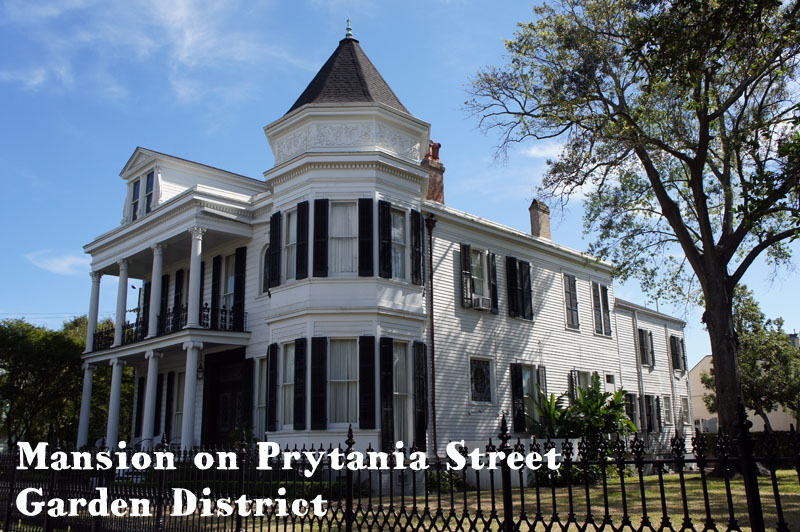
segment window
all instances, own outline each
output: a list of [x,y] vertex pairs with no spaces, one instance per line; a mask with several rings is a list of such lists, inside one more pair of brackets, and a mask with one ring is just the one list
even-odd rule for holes
[[263,260],[262,269],[262,293],[265,293],[269,292],[270,284],[269,285],[270,275],[270,247],[268,244],[264,249],[263,255],[262,256]]
[[152,209],[152,205],[154,188],[154,172],[150,171],[146,177],[145,192],[145,214],[150,213]]
[[579,388],[585,390],[589,389],[592,384],[593,374],[589,372],[583,371],[577,371],[577,383]]
[[573,329],[579,329],[578,301],[576,277],[574,275],[564,274],[563,277],[565,296],[566,318],[567,327]]
[[233,306],[235,279],[235,254],[230,254],[224,258],[223,276],[222,283],[222,295],[221,302],[224,308],[228,310],[232,310]]
[[614,392],[616,388],[615,383],[615,375],[613,374],[606,374],[605,377],[605,390],[608,392]]
[[140,185],[140,180],[137,180],[132,183],[131,205],[131,221],[135,221],[138,217],[139,207]]
[[638,329],[638,347],[641,364],[648,366],[654,366],[654,349],[652,332],[642,329]]
[[258,377],[257,416],[257,427],[255,437],[262,438],[267,430],[266,423],[267,397],[268,375],[268,357],[258,359]]
[[610,312],[607,286],[593,281],[592,286],[593,308],[595,333],[607,336],[611,336]]
[[680,398],[681,402],[680,413],[680,420],[683,425],[690,425],[689,406],[689,401],[688,397],[684,396]]
[[671,397],[666,395],[662,397],[663,410],[664,414],[664,423],[668,425],[672,425],[673,418],[672,409]]
[[660,432],[661,428],[660,411],[660,407],[658,397],[651,395],[645,395],[644,398],[645,420],[645,429],[649,432]]
[[391,250],[392,278],[406,279],[406,239],[405,212],[397,209],[392,209],[391,214],[391,241],[392,245]]
[[489,360],[477,359],[470,359],[470,386],[471,390],[470,395],[471,400],[475,402],[492,403],[491,369]]
[[506,258],[506,268],[509,311],[509,316],[518,317],[529,320],[533,319],[531,276],[531,268],[530,263],[508,256]]
[[404,442],[407,446],[411,444],[413,439],[411,435],[410,424],[412,411],[411,396],[411,370],[407,343],[393,342],[393,360],[394,364],[393,371],[393,418],[395,434],[395,440]]
[[625,412],[627,416],[634,424],[638,429],[640,425],[639,418],[637,414],[637,398],[635,394],[629,393],[625,393]]
[[673,370],[684,371],[685,369],[684,347],[683,340],[677,336],[671,334],[670,339],[670,350]]
[[356,340],[332,340],[330,342],[330,358],[328,382],[329,386],[329,423],[354,424],[358,422],[358,361]]
[[533,428],[534,421],[538,421],[539,416],[535,404],[539,389],[539,385],[537,377],[538,375],[535,366],[524,365],[521,367],[522,377],[522,389],[526,429],[528,433],[533,433]]
[[182,421],[184,397],[185,377],[185,373],[183,371],[177,375],[177,391],[175,399],[175,407],[173,429],[174,437],[180,440],[182,433]]
[[294,373],[295,365],[295,348],[294,343],[283,344],[282,355],[281,395],[282,417],[283,428],[293,429],[294,417],[294,385],[295,377]]
[[486,269],[485,266],[485,254],[482,250],[471,249],[470,254],[470,269],[472,281],[472,291],[475,296],[488,296]]
[[285,268],[284,272],[286,280],[291,280],[295,278],[296,270],[296,254],[297,232],[297,211],[291,211],[286,214],[285,237]]
[[356,206],[356,202],[331,202],[330,207],[330,223],[329,248],[330,258],[329,271],[334,274],[357,274],[358,262],[358,222]]

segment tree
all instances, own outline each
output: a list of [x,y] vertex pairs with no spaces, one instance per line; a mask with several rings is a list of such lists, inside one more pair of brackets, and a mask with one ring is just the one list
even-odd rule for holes
[[525,139],[557,138],[565,142],[559,157],[550,163],[538,192],[544,198],[566,200],[578,192],[586,194],[585,231],[594,235],[589,252],[615,263],[617,279],[640,278],[644,290],[657,298],[697,302],[704,306],[703,320],[710,336],[722,430],[732,431],[740,382],[732,310],[734,289],[755,260],[762,257],[779,267],[792,259],[787,243],[800,232],[800,109],[797,96],[800,12],[797,1],[709,0],[562,0],[559,4],[534,7],[535,21],[519,24],[514,39],[507,41],[508,65],[483,69],[474,78],[467,107],[479,116],[482,129],[500,132],[499,154]]
[[[735,331],[739,339],[738,361],[740,370],[743,400],[746,407],[752,410],[763,419],[767,433],[773,430],[767,415],[781,407],[790,410],[796,409],[800,398],[800,350],[792,345],[788,336],[782,328],[782,319],[769,320],[761,311],[751,292],[743,285],[739,285],[734,292],[734,317]],[[714,372],[701,375],[701,381],[709,391],[703,398],[710,412],[714,414],[717,410],[717,401],[714,392]]]

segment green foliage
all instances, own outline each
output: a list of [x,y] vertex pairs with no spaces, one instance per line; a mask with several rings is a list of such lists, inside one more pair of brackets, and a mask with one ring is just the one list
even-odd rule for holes
[[[569,470],[569,475],[566,467],[561,467],[554,471],[538,469],[535,474],[538,475],[539,485],[549,487],[553,486],[557,487],[561,487],[569,485],[584,485],[588,481],[589,486],[594,486],[602,481],[603,469],[605,469],[605,473],[607,480],[611,483],[619,482],[619,469],[614,463],[608,463],[604,467],[599,464],[592,464],[585,467],[580,464],[573,464]],[[623,469],[623,477],[633,477],[635,473],[633,467],[629,466]],[[535,481],[532,476],[531,483],[533,485]]]
[[457,491],[464,489],[464,481],[461,475],[455,472],[444,471],[438,472],[435,470],[428,470],[426,476],[426,492],[433,493],[437,492],[442,493],[448,493],[450,490]]
[[536,396],[532,397],[537,416],[534,416],[527,412],[525,413],[527,420],[527,425],[532,428],[532,434],[538,437],[545,438],[557,438],[568,437],[572,428],[568,400],[565,393],[557,397],[551,393],[548,397],[540,388]]

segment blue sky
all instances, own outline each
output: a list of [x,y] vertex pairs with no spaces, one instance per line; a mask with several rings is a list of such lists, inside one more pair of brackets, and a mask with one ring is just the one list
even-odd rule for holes
[[[1,262],[0,318],[21,317],[56,329],[64,319],[87,312],[90,286],[89,261],[81,246],[120,223],[126,189],[118,174],[136,146],[143,146],[257,178],[274,163],[262,127],[283,115],[344,36],[346,18],[351,17],[354,36],[411,113],[432,124],[432,138],[442,144],[447,205],[526,231],[529,227],[528,206],[548,158],[557,155],[558,144],[545,142],[521,144],[504,163],[494,162],[495,137],[478,132],[477,121],[463,110],[468,80],[480,67],[503,61],[503,39],[512,37],[517,21],[531,19],[530,5],[525,1],[497,0],[490,7],[476,0],[442,0],[391,2],[364,0],[231,1],[177,0],[66,0],[61,2],[0,1],[0,162],[5,201],[1,210],[4,256]],[[766,265],[756,264],[745,278],[769,316],[784,316],[787,329],[800,328],[800,313],[795,302],[800,289],[797,272],[783,271],[775,277]],[[568,213],[553,219],[553,239],[583,251],[587,245],[581,234],[582,205],[573,202]],[[709,352],[708,338],[700,323],[700,311],[688,310],[687,349],[691,365]],[[101,288],[100,315],[111,315],[115,309],[116,278],[106,277]],[[645,304],[636,281],[617,286],[617,296]],[[661,303],[660,310],[684,317],[685,308],[670,308]]]

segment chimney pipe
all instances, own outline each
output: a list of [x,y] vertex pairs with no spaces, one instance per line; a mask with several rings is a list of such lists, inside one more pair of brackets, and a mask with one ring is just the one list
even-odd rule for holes
[[446,169],[439,158],[439,151],[442,145],[436,142],[430,141],[428,151],[421,163],[422,167],[428,169],[429,173],[429,181],[427,195],[426,199],[435,201],[444,205],[443,175]]
[[529,208],[531,227],[531,234],[534,236],[551,240],[550,219],[550,212],[549,207],[542,202],[534,199]]

